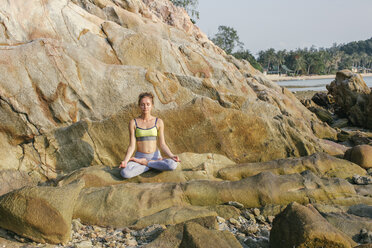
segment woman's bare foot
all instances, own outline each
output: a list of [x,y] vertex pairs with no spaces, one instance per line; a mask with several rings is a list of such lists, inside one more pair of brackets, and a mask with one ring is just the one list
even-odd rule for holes
[[133,161],[142,165],[143,165],[147,166],[148,164],[148,162],[146,158],[137,158],[133,157],[129,159],[131,160],[129,161]]

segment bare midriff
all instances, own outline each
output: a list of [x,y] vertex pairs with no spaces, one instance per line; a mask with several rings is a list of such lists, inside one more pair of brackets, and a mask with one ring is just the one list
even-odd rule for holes
[[137,151],[143,153],[152,153],[156,151],[157,149],[157,141],[155,140],[148,140],[146,141],[137,141],[136,143],[137,147]]

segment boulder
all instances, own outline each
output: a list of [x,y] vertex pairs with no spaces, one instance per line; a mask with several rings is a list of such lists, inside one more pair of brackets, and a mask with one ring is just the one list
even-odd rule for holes
[[207,247],[214,248],[216,247],[221,248],[240,248],[242,247],[238,240],[234,236],[231,232],[227,231],[223,231],[211,230],[207,229],[196,223],[191,222],[185,224],[184,229],[184,233],[182,241],[179,248],[188,248],[192,247],[197,248],[209,248]]
[[309,248],[314,247],[353,247],[357,244],[353,240],[327,222],[312,205],[304,206],[297,203],[290,203],[285,210],[275,217],[270,235],[270,247],[305,247]]
[[345,154],[344,158],[348,160],[361,166],[362,168],[367,169],[372,168],[372,146],[368,145],[358,145],[348,150]]
[[65,244],[70,240],[71,228],[71,221],[75,202],[84,184],[83,180],[63,187],[44,187],[40,186],[30,187],[26,187],[11,192],[0,197],[0,227],[14,232],[20,235],[41,243],[51,243],[56,244],[60,243]]
[[352,178],[354,174],[366,175],[366,171],[361,168],[357,165],[348,161],[334,157],[324,153],[316,153],[309,156],[298,158],[291,158],[275,160],[261,163],[251,163],[241,164],[219,170],[219,176],[225,180],[238,180],[252,176],[264,171],[269,171],[278,175],[283,175],[295,173],[300,173],[304,171],[309,170],[321,177],[324,176],[329,177],[348,178]]
[[335,104],[339,106],[343,114],[345,114],[353,125],[366,127],[371,129],[372,125],[372,119],[371,115],[372,111],[372,103],[370,102],[372,99],[371,90],[366,84],[360,74],[355,74],[348,70],[343,70],[336,73],[336,77],[334,81],[331,82],[331,84],[326,86],[329,94],[333,96],[335,100]]

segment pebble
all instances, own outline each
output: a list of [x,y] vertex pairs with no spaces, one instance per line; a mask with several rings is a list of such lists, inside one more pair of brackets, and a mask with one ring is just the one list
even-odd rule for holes
[[220,223],[224,223],[226,220],[223,218],[219,216],[217,216],[217,222]]
[[74,248],[91,248],[93,245],[91,241],[89,240],[85,240],[87,241],[82,241],[78,243],[77,242],[74,246]]
[[231,218],[230,217],[229,222],[234,225],[239,226],[241,225],[238,220],[234,219],[235,218]]
[[372,243],[372,232],[367,230],[367,229],[362,228],[364,229],[361,229],[359,236],[359,242],[363,244]]
[[273,223],[273,222],[275,218],[275,216],[267,216],[267,219],[269,223]]
[[372,177],[370,176],[366,176],[354,175],[352,178],[353,183],[359,185],[365,185],[372,184]]
[[125,241],[125,245],[130,246],[137,246],[138,244],[136,240],[134,239],[129,239]]
[[257,224],[252,224],[254,225],[244,225],[240,230],[246,234],[254,234],[258,232],[259,230],[259,228]]
[[256,216],[256,220],[260,221],[261,223],[265,223],[266,221],[265,217],[261,215],[257,215],[259,216]]
[[258,208],[254,208],[253,210],[253,214],[256,216],[259,216],[261,213],[259,209]]
[[71,225],[72,223],[72,231],[75,232],[79,231],[83,226],[80,222],[80,219],[73,219]]
[[248,220],[249,220],[254,223],[256,223],[256,220],[254,215],[249,212],[249,211],[246,210],[242,212],[243,216]]

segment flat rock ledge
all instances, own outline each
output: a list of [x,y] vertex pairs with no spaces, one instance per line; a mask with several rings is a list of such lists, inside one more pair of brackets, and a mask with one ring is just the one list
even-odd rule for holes
[[[87,167],[70,174],[60,180],[57,186],[30,186],[15,190],[0,196],[0,227],[13,232],[17,235],[41,243],[66,244],[71,241],[71,220],[77,219],[86,226],[96,226],[122,230],[129,227],[132,231],[157,226],[163,231],[159,238],[167,239],[172,236],[177,245],[171,247],[184,247],[192,243],[194,247],[207,247],[200,245],[208,242],[198,235],[204,232],[206,237],[224,237],[226,247],[233,247],[251,242],[255,243],[258,239],[246,237],[247,233],[256,233],[254,224],[272,223],[273,217],[282,211],[286,205],[296,201],[300,204],[316,204],[337,205],[342,207],[372,205],[372,199],[369,193],[370,185],[354,185],[352,178],[353,173],[368,174],[363,168],[349,161],[338,159],[323,153],[300,158],[281,159],[263,163],[237,164],[223,156],[212,154],[182,154],[185,158],[176,170],[162,173],[151,171],[138,177],[127,180],[119,178],[119,170],[100,166]],[[340,218],[352,213],[344,213],[344,215],[328,214],[331,223],[341,223]],[[358,226],[351,230],[344,231],[355,236],[361,232]],[[235,229],[219,228],[223,223],[235,225]],[[369,209],[354,207],[355,212],[369,213]],[[204,222],[215,223],[213,228],[205,226]],[[268,244],[268,233],[266,239],[259,239],[262,244]],[[245,210],[261,208],[264,217],[260,217],[259,210]],[[369,216],[358,216],[364,220],[367,223]],[[190,224],[195,219],[204,220]],[[224,232],[228,230],[236,237]],[[367,233],[370,227],[365,225]]]

